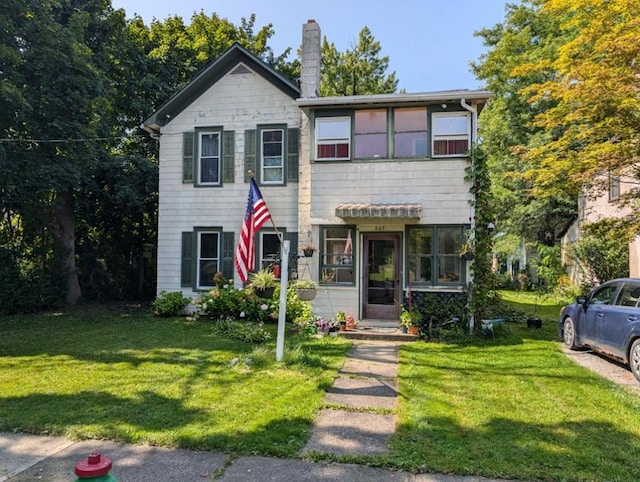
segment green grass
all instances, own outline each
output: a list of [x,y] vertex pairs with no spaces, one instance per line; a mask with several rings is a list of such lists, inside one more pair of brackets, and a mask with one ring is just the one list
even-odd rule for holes
[[[98,438],[220,451],[232,454],[257,454],[295,458],[309,436],[312,423],[350,345],[336,338],[310,340],[295,346],[289,334],[284,363],[275,363],[274,342],[259,348],[215,335],[209,322],[154,318],[145,314],[126,314],[95,308],[80,308],[57,314],[0,318],[0,429],[64,435],[74,438]],[[567,481],[640,481],[640,398],[576,365],[562,353],[557,342],[556,323],[559,306],[546,301],[536,312],[543,320],[542,330],[529,330],[524,323],[512,324],[510,332],[498,330],[495,337],[458,344],[418,343],[403,345],[400,350],[398,419],[389,454],[381,457],[332,457],[336,459],[417,472],[436,472],[528,480]],[[510,306],[532,316],[534,296],[529,294],[504,292]]]
[[76,439],[93,438],[180,447],[282,456],[293,456],[305,443],[317,411],[322,407],[325,390],[330,386],[350,345],[334,338],[307,341],[295,347],[287,346],[283,363],[275,363],[275,341],[269,345],[253,349],[251,345],[225,339],[213,333],[211,322],[156,318],[144,313],[126,314],[95,308],[78,308],[61,313],[3,318],[0,324],[0,430],[62,435]]
[[[531,330],[520,324],[511,327],[511,333],[504,332],[495,339],[477,340],[466,345],[428,344],[410,344],[402,347],[399,375],[400,393],[399,422],[389,458],[395,466],[414,471],[439,472],[531,480],[604,481],[628,481],[640,479],[640,467],[637,463],[640,452],[640,402],[638,397],[571,362],[560,350],[556,337],[556,320],[560,305],[547,304],[537,313],[543,320],[542,330]],[[505,299],[529,315],[533,309],[530,297],[505,292]]]

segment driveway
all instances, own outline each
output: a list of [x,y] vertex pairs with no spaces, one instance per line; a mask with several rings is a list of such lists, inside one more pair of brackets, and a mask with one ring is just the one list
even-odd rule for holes
[[589,369],[595,372],[619,385],[624,387],[637,394],[640,395],[640,384],[633,375],[628,367],[597,354],[590,350],[582,351],[573,351],[568,349],[563,345],[561,345],[563,352],[576,363]]

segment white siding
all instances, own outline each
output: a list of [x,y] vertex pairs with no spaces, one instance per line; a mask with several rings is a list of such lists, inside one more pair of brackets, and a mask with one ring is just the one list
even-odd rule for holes
[[[227,74],[163,128],[160,143],[158,254],[158,277],[157,290],[180,291],[181,235],[182,231],[192,231],[195,226],[220,227],[225,231],[233,231],[237,240],[246,205],[248,186],[244,181],[244,129],[255,129],[258,124],[286,124],[290,127],[299,127],[300,113],[293,100],[259,75],[253,74]],[[227,130],[235,130],[235,183],[225,183],[223,187],[206,187],[198,188],[182,182],[182,133],[191,131],[196,127],[220,126]],[[285,187],[260,187],[276,225],[289,231],[297,231],[297,183],[290,183]],[[191,289],[183,289],[186,295],[192,294]]]
[[[335,207],[341,203],[417,203],[422,205],[422,216],[420,220],[411,220],[412,223],[431,224],[462,224],[470,222],[470,186],[464,179],[468,161],[461,159],[449,159],[417,162],[407,161],[396,162],[379,161],[368,163],[327,163],[317,162],[312,165],[311,220],[313,224],[341,224],[343,220],[335,216]],[[380,224],[391,220],[380,219]]]

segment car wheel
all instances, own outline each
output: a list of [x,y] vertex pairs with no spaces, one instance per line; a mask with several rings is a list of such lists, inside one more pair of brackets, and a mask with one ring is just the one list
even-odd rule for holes
[[636,339],[633,343],[629,352],[629,365],[632,372],[638,381],[640,381],[640,339]]
[[574,322],[571,318],[567,317],[564,321],[563,330],[563,340],[566,347],[572,350],[575,350],[579,348],[576,342],[576,335]]

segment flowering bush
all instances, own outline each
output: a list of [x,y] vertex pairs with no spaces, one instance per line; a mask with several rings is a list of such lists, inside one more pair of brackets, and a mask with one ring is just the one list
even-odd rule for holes
[[329,330],[338,326],[338,324],[335,320],[331,319],[327,319],[321,317],[316,319],[315,324],[318,330]]
[[274,310],[275,304],[274,300],[266,300],[258,297],[253,293],[248,290],[239,290],[230,285],[226,285],[223,287],[217,287],[202,295],[196,303],[200,316],[216,320],[232,320],[243,319],[249,321],[262,322],[269,321]]

